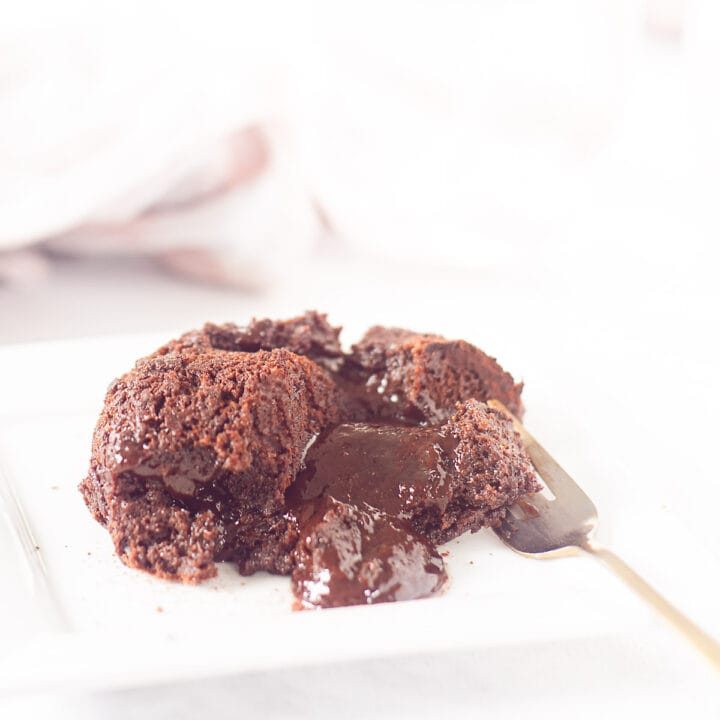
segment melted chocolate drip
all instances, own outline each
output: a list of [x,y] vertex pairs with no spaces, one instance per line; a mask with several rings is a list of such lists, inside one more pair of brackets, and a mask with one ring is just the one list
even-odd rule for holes
[[442,588],[447,578],[442,559],[430,543],[417,535],[402,521],[367,505],[361,507],[340,502],[328,496],[304,506],[301,519],[302,537],[295,549],[295,568],[292,575],[293,590],[302,608],[323,608],[414,599],[429,596]]

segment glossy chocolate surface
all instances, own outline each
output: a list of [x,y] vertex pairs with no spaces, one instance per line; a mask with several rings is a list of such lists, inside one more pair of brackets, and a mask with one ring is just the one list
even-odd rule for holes
[[294,551],[295,567],[292,576],[293,590],[302,607],[323,608],[424,598],[441,589],[447,578],[442,559],[431,544],[411,531],[404,522],[367,505],[358,506],[342,503],[327,496],[304,507],[304,514],[310,517],[301,519],[301,538]]
[[366,504],[402,519],[408,520],[416,508],[430,504],[436,506],[440,513],[444,512],[450,496],[449,475],[452,471],[452,454],[455,442],[436,428],[425,428],[373,423],[340,424],[319,437],[306,454],[305,467],[289,490],[286,499],[290,505],[298,505],[328,494],[340,501],[359,505]]

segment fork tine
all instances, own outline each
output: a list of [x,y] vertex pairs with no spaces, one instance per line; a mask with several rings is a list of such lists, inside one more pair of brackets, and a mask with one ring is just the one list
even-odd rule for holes
[[517,531],[519,521],[508,511],[502,517],[498,526],[493,527],[494,532],[500,536],[503,541],[508,541]]
[[572,493],[583,497],[590,503],[590,499],[573,479],[541,445],[523,428],[522,438],[525,449],[539,475],[557,497],[563,494]]
[[548,510],[553,501],[546,498],[539,493],[532,493],[534,494],[527,495],[519,499],[516,504],[523,511],[525,516],[530,518],[535,517],[540,513]]
[[585,502],[594,508],[592,501],[572,478],[527,430],[521,422],[498,400],[490,399],[487,404],[506,413],[512,419],[515,429],[519,434],[525,449],[539,475],[556,497],[571,494],[575,496],[575,501]]

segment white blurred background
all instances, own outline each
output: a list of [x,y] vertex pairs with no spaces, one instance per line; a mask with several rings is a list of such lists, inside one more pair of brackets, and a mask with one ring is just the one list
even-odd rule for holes
[[[720,4],[713,0],[361,2],[32,2],[4,7],[0,27],[0,343],[157,331],[175,333],[210,320],[244,322],[253,315],[284,317],[315,307],[348,327],[350,339],[370,323],[396,324],[473,340],[526,382],[527,421],[543,438],[575,438],[563,462],[570,468],[587,466],[590,452],[613,453],[651,508],[672,514],[692,535],[718,556],[720,483],[715,457],[718,401],[718,239],[720,235]],[[626,680],[646,662],[621,642],[598,648],[591,682],[567,647],[538,650],[549,683],[556,668],[576,691],[563,707],[586,711],[597,681],[605,694],[620,686],[619,709],[629,697],[663,717],[682,708],[689,686],[684,680],[660,693],[652,671],[638,686]],[[467,662],[488,681],[486,705],[514,717],[508,687],[479,657],[407,662],[406,692],[440,669],[461,713],[473,707]],[[621,538],[612,517],[628,488],[616,478],[580,478],[598,502],[611,540]],[[533,711],[556,715],[556,697],[536,683]],[[160,696],[153,701],[170,717],[178,704]],[[403,694],[389,694],[390,706],[399,717]],[[306,675],[295,673],[287,682],[303,685]],[[341,687],[354,684],[346,672]]]
[[[155,272],[252,295],[274,296],[287,284],[329,259],[357,271],[351,279],[371,280],[363,262],[409,276],[417,266],[500,273],[510,284],[526,284],[539,276],[574,293],[590,282],[597,293],[634,288],[639,302],[647,292],[671,292],[679,286],[697,293],[713,281],[714,240],[720,227],[715,198],[720,181],[720,101],[718,91],[720,8],[711,0],[619,0],[615,2],[367,2],[360,6],[329,2],[25,3],[6,9],[0,29],[0,199],[0,302],[15,309],[0,316],[0,341],[172,326],[181,306],[190,324],[229,306],[196,287],[189,290]],[[122,293],[123,313],[112,311]],[[93,313],[81,309],[92,297]]]

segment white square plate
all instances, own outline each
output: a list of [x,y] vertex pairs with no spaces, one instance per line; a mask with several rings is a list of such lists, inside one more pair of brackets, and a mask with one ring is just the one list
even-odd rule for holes
[[[314,612],[292,612],[288,579],[262,574],[242,579],[232,565],[221,566],[218,577],[199,586],[181,586],[126,568],[115,558],[107,532],[92,520],[77,489],[89,459],[91,434],[108,382],[165,339],[146,337],[119,337],[0,348],[0,466],[5,479],[4,522],[0,520],[0,560],[4,569],[0,602],[0,689],[112,687],[356,658],[594,636],[652,624],[652,616],[626,591],[586,557],[540,562],[513,555],[489,530],[447,544],[450,587],[442,597],[412,602]],[[543,418],[546,433],[539,433],[559,459],[571,458],[572,470],[592,494],[604,477],[613,477],[617,487],[622,487],[622,475],[587,448],[588,433],[575,421],[572,436],[553,429],[553,408],[539,387],[525,394],[535,428]],[[697,567],[715,562],[665,515],[659,519],[628,497],[605,525],[618,540],[637,548],[637,525],[644,522],[643,537],[654,527],[656,537],[672,538],[663,557],[675,557],[697,583]]]

